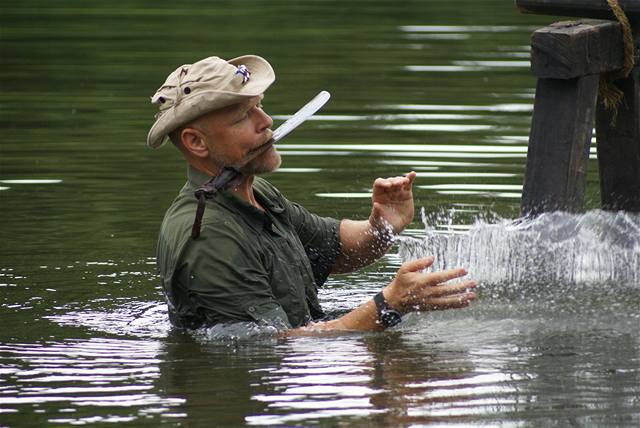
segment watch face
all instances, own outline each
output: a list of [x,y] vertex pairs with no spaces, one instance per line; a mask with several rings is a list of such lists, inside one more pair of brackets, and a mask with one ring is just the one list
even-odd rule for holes
[[374,301],[376,305],[378,313],[378,321],[383,327],[387,328],[392,327],[400,323],[402,318],[401,314],[397,311],[388,307],[385,300],[382,292],[378,292],[374,297]]
[[380,315],[380,320],[382,324],[386,327],[392,327],[396,325],[401,322],[401,314],[395,310],[391,310],[387,309],[382,311]]

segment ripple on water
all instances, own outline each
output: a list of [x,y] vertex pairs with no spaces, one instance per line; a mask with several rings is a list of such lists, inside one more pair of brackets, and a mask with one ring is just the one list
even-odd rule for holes
[[[257,374],[264,389],[272,392],[255,394],[252,398],[265,404],[270,411],[260,414],[248,415],[246,420],[249,425],[278,425],[338,417],[363,417],[385,412],[377,408],[371,399],[383,391],[371,384],[374,357],[356,335],[356,340],[347,337],[323,338],[315,337],[290,340],[280,345],[279,350],[284,357],[277,365],[265,367]],[[318,352],[318,345],[322,346],[323,352]]]
[[7,179],[5,180],[0,180],[0,183],[9,184],[58,184],[63,181],[60,179]]
[[[183,402],[181,398],[161,397],[155,389],[154,382],[159,377],[158,356],[162,346],[159,342],[151,340],[133,340],[94,338],[87,340],[76,340],[70,339],[59,342],[47,342],[43,344],[13,343],[0,345],[0,359],[3,370],[3,379],[10,381],[12,388],[0,388],[0,413],[19,412],[31,407],[46,404],[46,412],[33,418],[45,423],[84,424],[88,422],[105,422],[133,420],[149,411],[167,411]],[[98,409],[105,407],[112,409],[108,416]],[[60,413],[68,414],[62,418]],[[96,414],[91,414],[91,407]]]

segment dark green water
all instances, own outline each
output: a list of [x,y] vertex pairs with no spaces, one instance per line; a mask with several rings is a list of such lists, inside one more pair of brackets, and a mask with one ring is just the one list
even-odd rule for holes
[[[640,277],[640,219],[635,215],[599,213],[596,158],[589,163],[587,215],[550,217],[523,228],[511,222],[518,214],[535,82],[528,69],[530,33],[555,18],[520,15],[508,1],[169,1],[25,1],[0,5],[0,320],[0,427],[126,424],[130,426],[471,426],[632,426],[640,424]],[[143,145],[155,112],[148,99],[173,68],[212,55],[229,58],[249,53],[268,57],[278,76],[263,104],[278,123],[323,88],[333,95],[325,110],[282,142],[283,168],[268,177],[286,196],[325,216],[364,218],[370,210],[367,191],[375,178],[417,170],[416,207],[425,207],[426,235],[419,214],[400,247],[402,257],[434,251],[441,265],[465,264],[481,282],[480,298],[470,310],[410,316],[395,332],[277,340],[215,330],[193,336],[170,330],[155,273],[155,240],[161,217],[185,179],[183,161],[171,146],[154,152]],[[332,278],[320,295],[326,310],[341,310],[356,306],[390,281],[401,260],[395,249],[384,260],[361,273]]]

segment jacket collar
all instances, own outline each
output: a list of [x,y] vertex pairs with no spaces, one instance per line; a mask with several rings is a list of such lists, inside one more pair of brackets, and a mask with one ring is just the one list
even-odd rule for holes
[[[226,189],[219,190],[213,199],[216,203],[231,211],[236,213],[240,216],[253,228],[258,232],[266,225],[270,225],[271,221],[266,213],[250,204],[250,203],[233,192]],[[273,195],[262,191],[256,187],[256,181],[261,180],[260,178],[256,178],[252,187],[255,197],[262,207],[273,215],[278,216],[284,212],[285,210],[280,200]],[[189,183],[194,192],[208,180],[211,178],[208,174],[189,165],[187,174]]]

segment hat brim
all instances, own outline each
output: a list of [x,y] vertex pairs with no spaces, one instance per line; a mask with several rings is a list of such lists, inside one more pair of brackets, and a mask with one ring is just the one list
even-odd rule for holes
[[251,77],[248,82],[240,87],[238,91],[200,90],[188,96],[184,96],[181,101],[157,117],[147,136],[147,145],[152,148],[159,148],[166,142],[168,134],[191,121],[208,113],[218,109],[242,102],[250,98],[263,94],[275,80],[275,74],[270,64],[262,58],[254,55],[245,55],[226,61],[230,64],[237,66],[244,64],[251,72]]

